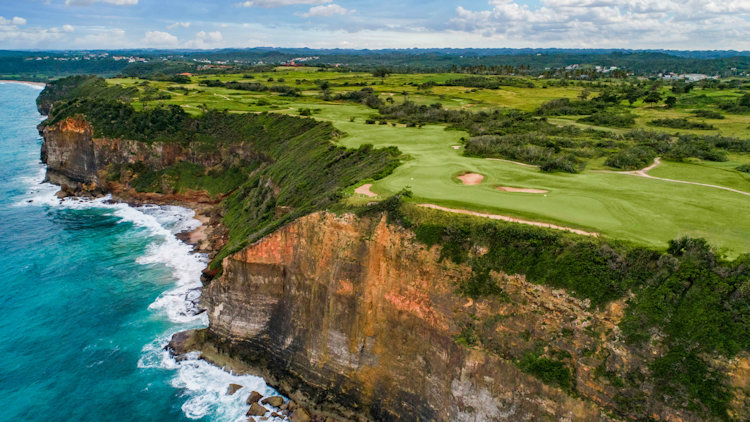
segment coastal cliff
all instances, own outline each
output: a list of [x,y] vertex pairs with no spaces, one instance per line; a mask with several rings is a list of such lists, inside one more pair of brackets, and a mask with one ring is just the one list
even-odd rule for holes
[[[41,161],[47,165],[47,179],[53,183],[60,185],[64,184],[78,190],[94,190],[98,188],[110,191],[118,189],[117,183],[127,185],[133,175],[116,174],[113,178],[113,172],[124,166],[137,164],[142,167],[152,169],[163,169],[181,163],[193,163],[208,168],[227,168],[248,162],[261,161],[262,157],[245,144],[239,143],[223,148],[207,149],[195,144],[182,144],[171,142],[145,142],[120,138],[94,137],[94,127],[83,117],[79,115],[66,118],[52,125],[40,127],[43,138],[41,150]],[[163,190],[171,190],[167,187]]]
[[[456,313],[464,314],[482,305],[454,296],[456,285],[466,278],[467,267],[439,264],[439,251],[416,244],[408,231],[387,225],[384,219],[374,220],[320,213],[307,216],[277,231],[256,244],[225,259],[223,276],[211,283],[204,293],[210,321],[207,337],[217,347],[263,368],[267,377],[300,402],[312,404],[315,409],[343,414],[354,419],[455,420],[518,420],[539,418],[605,420],[606,416],[592,404],[570,396],[523,373],[514,363],[458,344],[453,340],[461,331]],[[521,278],[507,281],[528,288]]]
[[[491,274],[504,293],[503,297],[473,300],[455,293],[468,279],[472,269],[441,260],[439,247],[430,248],[416,241],[412,232],[386,223],[385,218],[360,218],[319,212],[302,218],[224,260],[224,273],[205,289],[204,300],[211,321],[205,339],[220,351],[250,364],[284,392],[322,414],[336,414],[359,420],[607,420],[651,417],[660,420],[705,420],[698,414],[668,406],[652,391],[654,386],[647,381],[625,386],[615,374],[638,373],[647,378],[646,357],[659,352],[629,348],[621,339],[617,325],[623,317],[624,301],[617,301],[600,310],[562,291],[531,284],[521,275]],[[548,384],[552,381],[523,362],[534,348],[542,355],[554,356],[571,369],[569,383]],[[734,384],[747,384],[750,374],[746,357],[730,363]],[[747,409],[747,403],[737,403],[740,408]]]
[[[312,411],[313,417],[356,420],[611,420],[648,419],[678,421],[746,419],[750,416],[750,366],[745,325],[750,288],[746,261],[720,262],[705,243],[690,239],[674,241],[666,253],[540,229],[422,210],[397,221],[405,206],[395,199],[334,215],[342,190],[364,179],[382,177],[398,164],[398,150],[346,149],[334,146],[335,131],[330,124],[278,115],[237,115],[208,112],[201,118],[185,117],[180,110],[161,111],[171,123],[152,130],[154,140],[132,130],[127,137],[92,105],[69,105],[39,128],[43,136],[42,160],[48,164],[47,179],[63,187],[63,195],[115,194],[118,199],[186,205],[200,210],[209,228],[199,246],[213,258],[204,275],[203,305],[209,311],[209,328],[195,333],[188,349],[204,351],[204,359],[263,376],[283,393]],[[155,118],[117,105],[117,115],[128,115],[134,127],[148,126]]]

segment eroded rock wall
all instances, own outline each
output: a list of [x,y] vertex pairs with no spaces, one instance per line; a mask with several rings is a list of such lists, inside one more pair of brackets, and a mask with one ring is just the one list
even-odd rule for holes
[[183,162],[198,164],[206,168],[238,166],[242,163],[268,160],[245,143],[217,146],[210,146],[194,143],[184,144],[173,142],[144,142],[125,139],[100,138],[94,137],[94,130],[90,123],[79,115],[42,128],[43,142],[41,152],[41,161],[47,164],[47,179],[53,183],[79,188],[83,185],[105,187],[107,172],[112,164],[129,164],[140,163],[153,170],[158,170]]
[[386,224],[384,219],[358,219],[352,216],[317,213],[305,217],[273,233],[261,241],[225,259],[223,276],[213,281],[203,295],[210,317],[209,340],[224,351],[260,367],[271,382],[298,400],[316,409],[342,414],[352,419],[421,420],[565,420],[608,420],[604,412],[591,401],[576,398],[525,373],[511,361],[477,348],[467,348],[454,341],[461,330],[459,315],[477,304],[455,294],[456,285],[468,276],[467,268],[439,261],[439,250],[418,244],[408,231]]
[[43,141],[41,149],[41,161],[47,164],[47,178],[50,182],[61,185],[66,184],[87,184],[98,183],[97,170],[97,162],[93,142],[93,127],[83,119],[77,118],[71,118],[60,122],[56,125],[43,128]]

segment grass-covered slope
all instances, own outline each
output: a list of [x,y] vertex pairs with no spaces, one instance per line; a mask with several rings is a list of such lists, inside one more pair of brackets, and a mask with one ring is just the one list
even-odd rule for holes
[[49,114],[54,103],[62,100],[66,100],[78,98],[95,97],[102,99],[129,101],[133,95],[137,94],[138,90],[134,87],[129,87],[111,86],[103,79],[99,77],[90,75],[80,75],[60,79],[50,82],[40,94],[36,100],[39,111],[43,114]]
[[[591,231],[609,237],[666,249],[668,241],[682,236],[703,237],[729,257],[750,251],[750,220],[741,217],[749,196],[721,189],[599,171],[636,170],[650,166],[658,155],[663,163],[648,173],[656,177],[711,184],[750,193],[750,177],[737,169],[750,162],[750,115],[743,111],[747,81],[738,79],[695,83],[633,80],[603,80],[591,81],[542,78],[470,76],[453,73],[429,74],[393,74],[380,78],[368,73],[306,68],[275,68],[236,74],[193,75],[187,83],[127,78],[107,80],[112,85],[138,89],[133,107],[149,109],[160,103],[179,105],[190,115],[201,115],[204,109],[227,110],[231,113],[268,112],[291,115],[303,114],[331,123],[344,134],[337,142],[352,149],[368,143],[378,147],[396,147],[411,158],[389,176],[373,183],[371,191],[385,198],[408,187],[414,194],[412,201],[480,212],[505,215]],[[701,122],[696,111],[720,113],[726,118],[709,121],[716,131],[666,128],[649,125],[652,120],[684,118]],[[482,184],[465,187],[454,177],[466,171],[484,175]],[[620,116],[635,116],[635,127],[615,127]],[[546,194],[507,192],[496,187],[547,190]],[[580,120],[599,111],[595,125]],[[284,95],[279,85],[298,92],[299,96]],[[685,170],[673,175],[666,174],[674,165]],[[657,103],[649,103],[656,92],[663,99]],[[665,102],[670,96],[678,100],[671,108]],[[518,161],[537,167],[525,166],[502,160]],[[366,202],[379,199],[360,197],[357,201]],[[252,91],[229,87],[261,89]]]
[[229,242],[215,260],[213,266],[218,267],[222,258],[267,233],[275,227],[307,213],[322,209],[337,201],[344,189],[366,179],[379,179],[389,174],[399,163],[400,152],[395,148],[373,149],[369,144],[353,149],[337,146],[331,141],[339,135],[332,124],[311,119],[269,113],[251,114],[237,114],[215,111],[207,111],[198,116],[187,115],[180,106],[156,107],[137,111],[121,96],[119,88],[97,90],[103,81],[89,78],[68,78],[42,92],[40,104],[56,103],[45,125],[50,125],[68,117],[82,115],[93,125],[96,137],[119,138],[145,142],[179,143],[197,151],[221,151],[241,147],[251,159],[239,162],[230,156],[217,165],[210,168],[202,163],[179,163],[166,168],[149,166],[139,162],[112,166],[109,178],[116,179],[126,172],[131,186],[142,191],[162,191],[166,180],[173,190],[195,189],[214,194],[229,194],[224,201],[225,224],[229,230]]

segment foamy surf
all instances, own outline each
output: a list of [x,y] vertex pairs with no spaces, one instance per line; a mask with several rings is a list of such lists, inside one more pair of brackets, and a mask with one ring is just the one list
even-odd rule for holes
[[32,88],[38,91],[40,91],[45,88],[45,84],[44,83],[34,82],[22,81],[4,80],[0,80],[0,85],[10,84],[19,85],[20,85]]
[[[142,265],[164,266],[170,270],[173,281],[172,287],[161,294],[149,307],[155,318],[165,318],[174,324],[170,330],[143,347],[137,366],[143,370],[167,370],[175,372],[170,382],[173,387],[182,390],[185,401],[181,408],[186,417],[193,419],[204,419],[218,421],[246,421],[247,398],[253,390],[265,396],[278,395],[262,378],[249,375],[233,375],[200,359],[196,352],[178,362],[164,349],[173,333],[189,329],[207,327],[209,318],[201,309],[199,303],[202,285],[199,277],[208,262],[206,255],[192,252],[192,247],[176,238],[175,234],[197,228],[201,223],[195,219],[193,211],[182,207],[149,205],[133,207],[123,203],[113,203],[110,196],[95,199],[85,198],[67,198],[60,200],[55,195],[59,187],[43,182],[46,169],[41,165],[39,171],[31,176],[22,176],[19,181],[30,187],[16,206],[41,206],[69,210],[102,209],[119,218],[121,223],[129,223],[138,228],[144,229],[149,242],[145,254],[136,258],[136,262]],[[226,394],[229,384],[238,384],[244,387],[232,395]],[[271,417],[270,410],[267,420],[283,420]]]
[[[182,406],[182,410],[188,418],[195,419],[211,416],[219,420],[236,421],[247,421],[246,411],[248,407],[245,401],[252,391],[257,391],[265,396],[274,395],[275,391],[267,386],[262,378],[250,375],[238,376],[230,374],[197,358],[197,354],[193,354],[190,358],[181,362],[177,370],[177,376],[172,380],[172,385],[177,388],[187,389],[189,398]],[[242,385],[242,388],[232,395],[226,394],[229,383]],[[281,420],[283,419],[269,417],[269,420]]]

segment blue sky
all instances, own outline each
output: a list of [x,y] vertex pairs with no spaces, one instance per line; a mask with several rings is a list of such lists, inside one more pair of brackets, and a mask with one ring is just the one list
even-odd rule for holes
[[377,1],[343,0],[3,0],[0,4],[0,49],[82,49],[105,48],[207,48],[273,46],[282,47],[369,48],[453,47],[524,47],[722,49],[750,50],[750,0],[383,0]]

